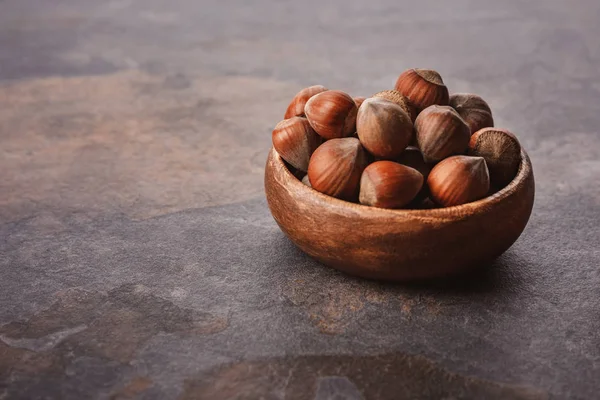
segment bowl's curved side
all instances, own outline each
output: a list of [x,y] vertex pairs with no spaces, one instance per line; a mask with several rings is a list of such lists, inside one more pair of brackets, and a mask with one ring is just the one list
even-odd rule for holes
[[429,210],[390,210],[364,206],[346,202],[323,195],[304,185],[288,171],[276,151],[272,149],[268,157],[265,173],[265,188],[267,200],[273,217],[286,235],[305,252],[327,265],[352,274],[375,279],[404,280],[429,278],[450,274],[493,259],[508,249],[516,240],[525,228],[532,210],[534,198],[534,180],[530,161],[526,153],[522,152],[522,162],[518,175],[505,189],[483,200],[457,207]]

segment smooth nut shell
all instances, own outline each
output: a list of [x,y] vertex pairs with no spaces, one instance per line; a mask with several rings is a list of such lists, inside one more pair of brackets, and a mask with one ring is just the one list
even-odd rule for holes
[[[425,182],[427,181],[429,174],[431,170],[432,166],[424,161],[423,156],[419,149],[415,147],[407,147],[402,153],[395,161],[401,164],[412,168],[420,172]],[[417,195],[415,199],[416,202],[419,202],[426,198],[429,194],[427,185],[423,185],[422,189]]]
[[399,156],[409,144],[413,134],[413,126],[409,116],[399,105],[383,98],[369,98],[364,101],[358,111],[356,127],[358,136],[362,144],[368,152],[377,157],[385,159],[391,159]]
[[367,164],[367,155],[359,140],[355,138],[341,138],[337,139],[332,139],[319,146],[310,159],[308,171],[308,177],[313,189],[325,194],[338,198],[351,201],[356,200],[358,196],[359,186],[361,175]]
[[519,142],[515,135],[508,130],[497,128],[484,128],[472,134],[469,145],[468,154],[474,156],[479,156],[484,158],[488,167],[492,185],[502,188],[512,181],[516,175],[518,171],[521,159],[521,147]]
[[396,81],[395,89],[403,95],[407,97],[419,112],[420,111],[432,105],[447,105],[449,100],[449,92],[438,72],[433,70],[419,69],[410,69],[403,72]]
[[407,97],[402,95],[399,91],[395,90],[385,90],[374,94],[372,97],[377,98],[382,98],[393,102],[399,105],[410,117],[413,123],[417,116],[417,111],[410,101]]
[[305,114],[309,122],[313,128],[319,135],[327,140],[337,138],[347,137],[355,133],[357,109],[356,105],[352,97],[342,91],[334,90],[329,90],[315,95],[309,99],[305,106]]
[[416,142],[423,155],[425,161],[429,163],[441,161],[443,159],[452,155],[461,154],[465,153],[471,136],[469,128],[465,122],[454,109],[448,106],[439,106],[435,105],[427,108],[420,113],[415,122]]
[[422,174],[413,168],[390,161],[378,161],[369,165],[363,172],[360,183],[360,189],[359,202],[363,204],[383,208],[402,208],[413,200],[422,188],[424,180]]
[[321,144],[322,140],[311,127],[306,118],[298,117],[292,117],[292,118],[281,121],[275,127],[272,133],[272,141],[274,147],[284,160],[297,169],[303,171],[307,171],[310,157],[316,148]]
[[460,156],[454,156],[443,160],[434,167],[430,173],[427,182],[432,200],[443,206],[449,207],[467,203],[478,200],[486,196],[490,187],[490,182],[488,170],[485,161],[482,157]]
[[451,95],[449,101],[449,105],[454,108],[465,121],[469,127],[472,134],[481,129],[487,127],[494,127],[494,122],[491,110],[488,104],[478,95],[467,93],[457,93]]
[[288,119],[297,116],[304,116],[304,110],[306,102],[313,96],[317,94],[329,90],[321,85],[315,85],[303,89],[296,94],[288,106],[283,119]]
[[302,183],[309,187],[313,187],[312,186],[310,182],[310,180],[308,176],[309,175],[305,175],[302,179]]
[[431,165],[425,162],[423,156],[421,152],[418,148],[410,146],[406,148],[395,161],[399,163],[410,167],[417,170],[423,175],[426,180],[431,170]]

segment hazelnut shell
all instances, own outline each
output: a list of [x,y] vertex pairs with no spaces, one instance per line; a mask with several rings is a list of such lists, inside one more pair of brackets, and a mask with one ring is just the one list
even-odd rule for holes
[[344,138],[332,139],[319,146],[310,159],[308,171],[308,177],[313,189],[328,195],[345,200],[353,201],[357,199],[358,195],[360,179],[363,171],[367,165],[367,154],[357,138],[349,138]]
[[429,163],[438,162],[451,155],[464,154],[466,150],[471,136],[469,128],[465,122],[454,109],[448,106],[439,106],[435,105],[427,108],[420,113],[415,122],[416,142],[423,155],[425,161]]
[[[419,149],[411,146],[407,147],[395,161],[401,164],[415,169],[421,173],[425,182],[426,182],[432,167],[432,166],[424,161],[423,156]],[[415,199],[416,202],[419,202],[426,198],[429,194],[428,187],[424,184],[421,190],[417,195]]]
[[517,174],[521,161],[521,147],[519,142],[515,135],[506,129],[491,128],[484,128],[474,133],[471,137],[468,150],[468,155],[483,157],[488,167],[492,185],[502,188],[512,181]]
[[366,99],[366,97],[360,96],[356,96],[358,97],[354,97],[353,99],[356,105],[357,109],[359,109],[361,105]]
[[305,106],[305,114],[310,124],[319,135],[327,140],[337,138],[347,137],[355,133],[357,109],[354,99],[344,92],[336,90],[330,90],[316,94],[308,100]]
[[321,85],[315,85],[303,89],[296,94],[288,106],[283,119],[288,119],[297,116],[304,116],[304,110],[306,102],[313,96],[317,94],[329,90]]
[[359,200],[361,204],[384,208],[401,208],[408,204],[414,199],[421,189],[423,185],[423,178],[422,174],[413,168],[390,161],[378,161],[368,165],[362,174],[360,185],[360,191]]
[[376,157],[384,159],[392,159],[399,156],[409,144],[413,134],[413,126],[409,116],[400,106],[386,99],[373,97],[365,100],[358,111],[356,126],[358,137],[367,151]]
[[420,111],[432,105],[447,105],[449,100],[449,93],[439,73],[433,70],[419,69],[410,69],[403,72],[396,81],[395,89],[403,95],[407,97],[419,112]]
[[312,187],[308,175],[306,175],[301,179],[302,183],[309,187]]
[[481,129],[487,127],[494,127],[494,122],[491,110],[488,104],[478,95],[467,93],[458,93],[450,95],[449,105],[454,108],[465,121],[469,127],[472,134]]
[[298,170],[307,171],[310,157],[316,148],[321,144],[322,140],[311,127],[306,118],[298,117],[292,117],[292,118],[281,121],[276,125],[272,133],[272,139],[273,145],[282,158]]
[[478,200],[486,196],[490,187],[490,182],[488,170],[485,161],[482,157],[460,156],[454,156],[445,159],[436,165],[431,171],[428,178],[427,183],[429,187],[431,199],[438,204],[447,207],[454,206]]
[[382,98],[393,102],[399,105],[410,117],[412,122],[416,119],[417,113],[416,109],[407,97],[402,95],[399,91],[395,90],[386,90],[376,93],[371,97],[378,98]]

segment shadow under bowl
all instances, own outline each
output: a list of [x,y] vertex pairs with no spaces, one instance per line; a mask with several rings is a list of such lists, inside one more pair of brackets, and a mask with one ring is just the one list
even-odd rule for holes
[[265,188],[268,205],[275,220],[285,234],[301,249],[309,255],[324,264],[353,275],[373,279],[399,281],[419,280],[446,276],[489,263],[508,249],[518,238],[527,224],[533,207],[535,187],[531,162],[526,152],[522,150],[520,167],[516,177],[506,187],[490,196],[471,203],[452,207],[422,210],[400,210],[376,208],[344,201],[323,194],[305,185],[290,172],[275,149],[270,150],[265,169]]

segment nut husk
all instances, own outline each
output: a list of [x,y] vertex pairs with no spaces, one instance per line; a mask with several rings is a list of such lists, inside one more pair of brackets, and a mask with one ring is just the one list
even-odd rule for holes
[[402,95],[399,91],[395,90],[385,90],[374,94],[372,97],[381,98],[391,101],[399,105],[410,117],[413,123],[417,116],[417,111],[416,109],[407,97]]
[[515,135],[506,129],[494,128],[483,128],[472,135],[469,144],[468,154],[474,156],[479,156],[484,158],[489,169],[490,179],[493,185],[502,188],[512,181],[517,174],[521,163],[521,147],[519,142]]

